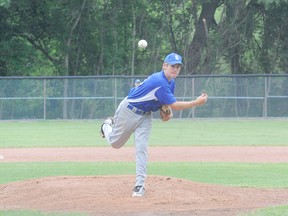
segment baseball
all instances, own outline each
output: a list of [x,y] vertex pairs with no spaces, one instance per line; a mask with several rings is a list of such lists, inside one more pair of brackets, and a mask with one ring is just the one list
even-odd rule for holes
[[144,49],[146,48],[148,44],[146,40],[142,39],[140,41],[139,39],[138,46],[139,48]]
[[3,160],[4,158],[4,156],[0,155],[0,160]]

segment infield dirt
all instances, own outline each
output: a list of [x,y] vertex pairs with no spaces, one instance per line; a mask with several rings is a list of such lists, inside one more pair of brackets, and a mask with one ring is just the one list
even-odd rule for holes
[[[144,197],[131,197],[135,176],[60,176],[34,179],[0,185],[0,210],[23,209],[30,209],[48,212],[83,212],[89,215],[122,216],[162,216],[166,215],[185,216],[191,215],[202,216],[232,216],[251,211],[257,208],[281,205],[288,205],[288,189],[262,189],[234,187],[199,183],[181,179],[162,176],[148,176],[146,184],[146,193]],[[187,147],[181,148],[171,147],[167,148],[150,148],[151,161],[226,161],[236,161],[253,162],[288,162],[287,147],[240,147],[215,147]],[[124,148],[120,151],[107,148],[56,148],[40,149],[34,148],[32,149],[0,149],[0,153],[6,157],[0,163],[21,161],[124,161],[133,161],[134,153],[134,148]],[[226,152],[224,158],[221,152]],[[51,155],[43,157],[44,153]],[[189,160],[184,155],[190,155]],[[236,152],[238,156],[235,158]]]

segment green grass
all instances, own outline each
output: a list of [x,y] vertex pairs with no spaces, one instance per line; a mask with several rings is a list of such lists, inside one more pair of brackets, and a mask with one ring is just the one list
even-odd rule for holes
[[0,211],[0,216],[88,216],[87,214],[81,213],[62,213],[58,212],[46,213],[39,211],[23,211],[11,210],[9,211]]
[[240,216],[287,216],[288,214],[288,206],[279,206],[275,207],[271,207],[267,208],[259,209],[248,214],[242,215]]
[[0,123],[1,139],[0,147],[4,148],[11,147],[57,147],[64,146],[62,147],[71,146],[93,146],[98,145],[97,139],[99,139],[98,126],[101,122],[83,121],[16,121],[10,122],[5,121]]
[[[154,120],[150,140],[150,146],[243,146],[288,146],[288,137],[287,132],[288,124],[288,120],[228,120],[224,121],[216,120],[181,120],[174,119],[165,123],[159,120]],[[1,137],[0,148],[17,147],[70,147],[81,146],[85,147],[90,146],[106,146],[107,144],[105,139],[100,138],[99,133],[99,129],[102,121],[96,120],[94,121],[0,121],[0,129]],[[126,145],[129,146],[134,145],[132,136]]]
[[[190,163],[150,163],[148,167],[149,175],[154,175],[171,176],[199,182],[205,182],[209,183],[243,187],[282,188],[288,188],[288,167],[286,163],[267,164],[259,163]],[[26,162],[24,163],[4,163],[0,164],[0,184],[3,184],[16,181],[21,181],[27,179],[51,176],[61,176],[65,175],[72,176],[101,175],[135,175],[135,163],[131,162],[123,162],[119,163],[109,162],[45,162],[38,163]]]
[[[219,145],[228,146],[244,146],[253,145],[257,146],[274,145],[288,145],[288,134],[287,136],[288,121],[276,120],[243,120],[211,121],[195,121],[191,120],[189,121],[173,120],[165,125],[161,122],[155,124],[152,131],[151,142],[164,146],[167,141],[167,145],[179,145],[179,140],[182,145],[206,145],[215,146]],[[167,138],[167,134],[169,134],[169,138]]]
[[[192,120],[173,120],[164,123],[158,120],[154,120],[150,141],[150,146],[288,146],[288,137],[287,132],[288,120]],[[287,163],[174,163],[156,163],[149,163],[148,170],[148,175],[157,175],[178,177],[194,181],[242,187],[281,188],[288,188],[288,168]],[[74,147],[107,146],[106,140],[99,137],[99,128],[102,122],[98,120],[93,121],[0,121],[0,148],[27,147]],[[8,163],[0,163],[0,184],[29,179],[51,176],[61,176],[65,175],[72,176],[95,175],[135,175],[135,162],[123,162],[119,163],[107,162],[43,162]],[[85,213],[45,213],[38,211],[20,211],[0,211],[0,215],[11,216],[21,215],[28,216],[85,216]],[[288,215],[288,206],[261,209],[247,215],[249,216]],[[127,144],[129,146],[133,145],[132,137]]]
[[[13,210],[9,211],[0,211],[0,216],[20,216],[18,215],[25,216],[88,216],[87,214],[81,213],[62,213],[58,212],[46,213],[38,211],[20,211]],[[241,216],[281,216],[288,215],[288,206],[280,206],[276,207],[272,207],[260,209],[257,210],[247,214],[241,214]]]

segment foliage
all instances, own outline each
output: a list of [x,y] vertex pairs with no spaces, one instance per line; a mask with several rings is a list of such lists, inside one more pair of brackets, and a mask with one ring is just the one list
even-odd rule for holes
[[[160,70],[164,56],[170,52],[178,52],[184,56],[185,62],[183,74],[208,74],[215,73],[219,74],[276,73],[287,73],[288,55],[287,50],[287,38],[288,28],[286,24],[288,5],[288,0],[271,0],[229,1],[217,0],[213,1],[171,0],[132,0],[122,1],[86,0],[64,1],[50,0],[37,1],[25,0],[0,0],[0,7],[1,31],[0,38],[0,76],[20,76],[67,75],[71,76],[80,75],[147,75],[154,71]],[[140,51],[137,47],[137,41],[143,38],[148,41],[148,49]]]

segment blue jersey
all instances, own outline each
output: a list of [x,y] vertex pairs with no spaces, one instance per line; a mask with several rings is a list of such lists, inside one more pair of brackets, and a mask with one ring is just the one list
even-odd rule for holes
[[177,101],[174,95],[175,83],[174,79],[168,81],[163,71],[159,72],[155,73],[150,76],[145,80],[137,87],[133,88],[133,90],[129,92],[127,99],[130,104],[139,109],[145,112],[150,112],[150,111],[154,112],[160,109],[161,105],[172,104]]

